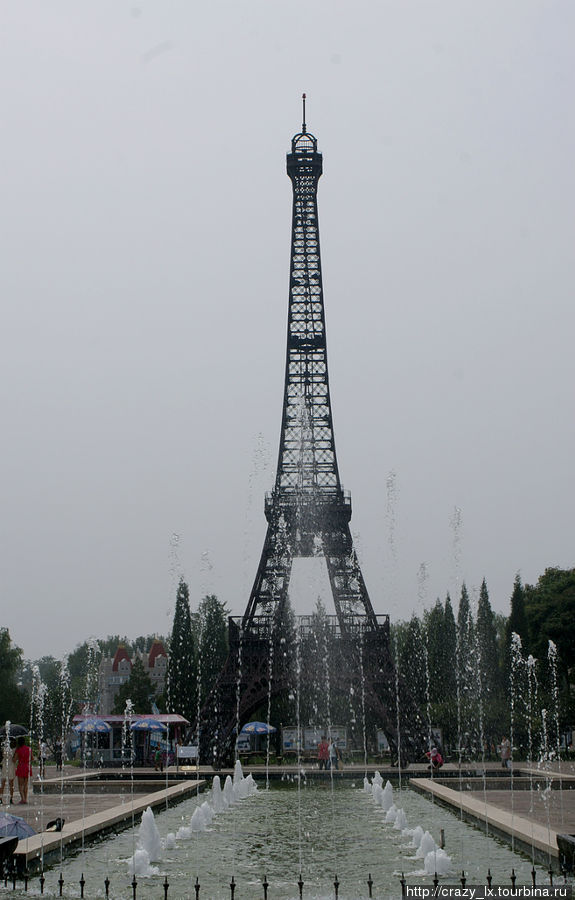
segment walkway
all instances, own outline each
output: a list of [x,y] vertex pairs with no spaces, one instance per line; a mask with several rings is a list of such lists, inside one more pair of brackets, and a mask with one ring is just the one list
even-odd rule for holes
[[556,871],[560,868],[560,853],[557,840],[557,834],[575,834],[575,766],[571,763],[562,763],[543,768],[529,768],[518,763],[510,777],[494,764],[485,766],[485,778],[482,772],[473,777],[468,774],[460,778],[455,766],[455,777],[442,777],[444,770],[435,778],[412,778],[409,783],[415,789],[432,796],[442,804],[458,812],[465,821],[471,822],[509,841],[511,845],[532,857],[541,865],[550,866]]
[[[96,836],[117,832],[137,821],[148,805],[154,808],[174,805],[204,789],[207,781],[193,777],[174,778],[171,774],[169,780],[150,769],[138,769],[133,779],[121,780],[119,769],[88,770],[86,775],[75,767],[65,767],[63,773],[57,773],[54,767],[48,767],[44,781],[34,780],[28,803],[21,806],[16,789],[14,805],[3,805],[0,809],[25,819],[38,833],[17,843],[16,858],[19,870],[27,869],[31,872],[42,867],[42,860],[52,863],[68,849],[80,846]],[[59,818],[65,821],[61,832],[45,831],[49,823]]]

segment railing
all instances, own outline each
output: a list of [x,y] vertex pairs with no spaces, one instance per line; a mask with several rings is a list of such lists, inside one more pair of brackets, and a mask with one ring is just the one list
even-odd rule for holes
[[[387,632],[389,628],[389,614],[371,617],[355,614],[344,618],[345,629],[343,633],[338,616],[330,615],[321,618],[311,615],[294,616],[296,632],[302,637],[306,637],[320,629],[330,635],[346,638],[353,637],[358,638],[362,636],[377,633],[372,626],[374,618],[380,629]],[[268,641],[274,632],[275,620],[273,615],[261,615],[252,617],[248,627],[242,630],[242,617],[229,617],[230,642],[262,640]]]
[[[465,888],[468,881],[464,871],[459,878],[441,883],[436,873],[427,886],[420,881],[414,886],[409,886],[403,874],[399,880],[402,897],[437,897],[454,898],[469,895],[462,893],[461,888]],[[483,887],[495,890],[492,896],[513,896],[514,891],[523,898],[540,896],[536,879],[537,872],[533,866],[531,873],[531,884],[522,886],[517,884],[517,877],[513,868],[509,880],[509,885],[497,885],[506,891],[497,893],[489,869]],[[31,877],[28,872],[18,873],[13,857],[2,874],[5,888],[10,882],[14,891],[20,881],[26,893]],[[50,888],[50,896],[64,896],[63,891],[68,885],[61,871],[59,877],[55,882],[56,887]],[[163,883],[158,886],[158,900],[169,900],[170,884],[166,873]],[[570,896],[570,893],[561,894],[558,884],[554,885],[554,873],[551,866],[548,871],[549,885],[557,890],[544,895],[551,897]],[[273,893],[266,874],[261,881],[264,900],[273,900]],[[111,881],[107,876],[103,882],[104,898],[121,896],[115,891],[111,894]],[[70,885],[79,885],[79,896],[84,899],[87,882],[82,872],[79,882],[69,882]],[[378,887],[369,872],[365,883],[367,890],[367,897],[372,898],[374,887]],[[230,900],[235,900],[235,891],[240,886],[232,874],[229,884]],[[299,898],[303,898],[305,884],[301,872],[294,884],[298,886]],[[130,884],[132,900],[137,900],[138,881],[135,874]],[[38,880],[41,895],[44,894],[47,880],[43,870]],[[193,886],[196,900],[200,898],[202,887],[197,876]],[[334,895],[337,900],[341,883],[336,873],[333,880]],[[566,873],[563,871],[561,885],[566,885]],[[149,888],[149,879],[146,879],[146,887]],[[174,900],[180,899],[172,894]],[[209,892],[202,896],[209,897]],[[357,887],[354,881],[353,890]]]

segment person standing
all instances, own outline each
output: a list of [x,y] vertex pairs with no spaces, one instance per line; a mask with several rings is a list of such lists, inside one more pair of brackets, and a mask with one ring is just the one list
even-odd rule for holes
[[323,735],[320,742],[318,746],[318,752],[319,770],[327,770],[328,766],[329,752],[327,740],[325,735]]
[[505,736],[501,739],[500,750],[500,754],[502,762],[502,767],[509,769],[511,768],[511,745],[509,739]]
[[331,769],[338,770],[338,755],[337,742],[335,739],[331,739],[329,746],[329,765]]
[[55,750],[54,752],[57,772],[62,770],[62,762],[63,754],[62,747],[62,743],[59,739],[55,745]]
[[14,751],[14,746],[11,740],[8,745],[3,744],[2,748],[3,752],[2,761],[0,799],[0,803],[3,803],[3,796],[6,783],[8,783],[9,797],[9,803],[13,804],[14,800],[13,798],[14,790],[15,768],[13,757]]
[[17,745],[13,756],[15,768],[15,775],[18,781],[18,787],[21,798],[20,804],[26,804],[28,800],[29,781],[32,775],[32,752],[30,747],[26,744],[24,736],[19,736],[17,740]]
[[48,756],[48,747],[46,742],[43,739],[40,744],[39,763],[39,775],[42,780],[45,776],[46,764]]

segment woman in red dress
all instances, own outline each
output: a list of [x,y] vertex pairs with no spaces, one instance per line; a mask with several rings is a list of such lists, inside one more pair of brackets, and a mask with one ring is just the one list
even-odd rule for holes
[[17,746],[14,753],[15,775],[18,781],[18,787],[21,797],[20,804],[26,804],[28,796],[29,780],[32,776],[32,752],[30,747],[26,745],[24,735],[17,738]]

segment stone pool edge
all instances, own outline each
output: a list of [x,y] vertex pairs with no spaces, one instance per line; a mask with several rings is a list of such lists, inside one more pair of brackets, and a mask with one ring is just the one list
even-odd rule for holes
[[504,840],[529,857],[534,857],[537,864],[548,867],[550,864],[555,872],[560,872],[560,857],[556,831],[518,815],[507,811],[437,782],[433,779],[410,778],[409,783],[411,788],[425,795],[432,796],[440,805],[460,814],[465,822],[484,827],[487,822],[490,833]]
[[140,817],[147,807],[154,808],[177,804],[205,790],[207,780],[184,781],[167,788],[133,798],[129,801],[65,824],[61,832],[43,832],[19,841],[14,856],[18,872],[28,871],[29,874],[35,874],[47,865],[52,866],[65,852],[96,840],[110,833],[116,833],[132,825],[133,820]]

